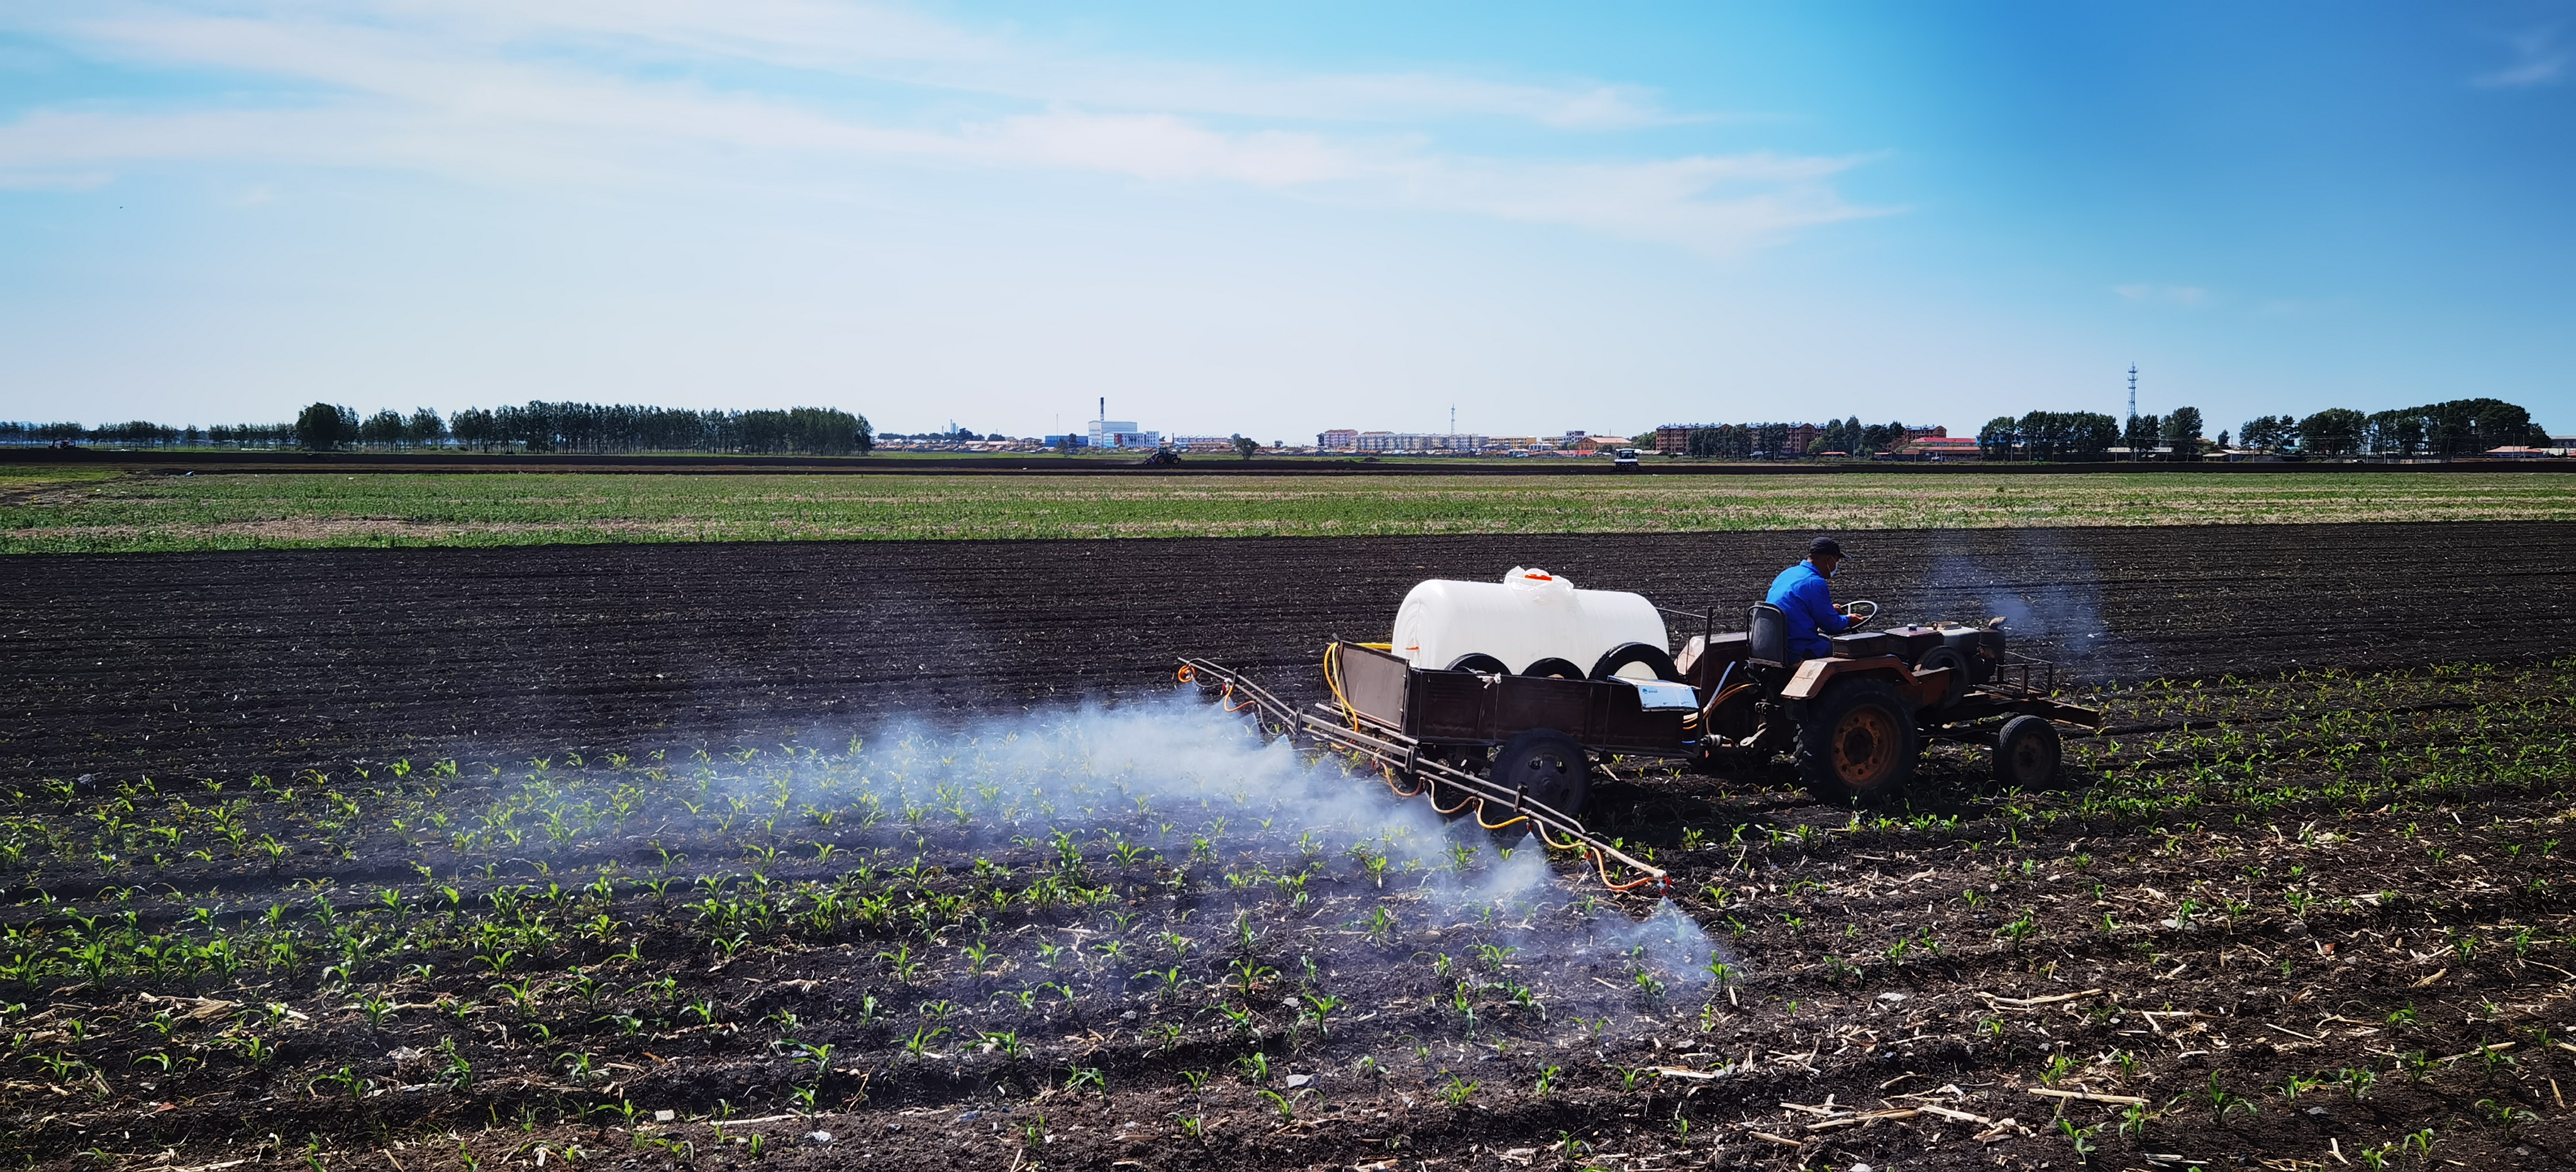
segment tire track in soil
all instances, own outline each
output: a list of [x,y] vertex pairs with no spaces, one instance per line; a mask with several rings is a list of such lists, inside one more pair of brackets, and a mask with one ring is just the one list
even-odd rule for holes
[[[798,733],[837,739],[905,716],[933,719],[1150,694],[1166,688],[1171,657],[1188,651],[1254,669],[1292,695],[1311,687],[1313,655],[1328,636],[1380,637],[1405,591],[1423,577],[1496,578],[1513,564],[1544,566],[1589,587],[1636,589],[1663,605],[1738,614],[1803,546],[1802,534],[1697,534],[609,546],[14,557],[0,567],[0,776],[39,776],[103,770],[185,772],[301,766],[322,759],[563,746],[616,748]],[[2024,645],[2089,679],[2542,658],[2576,651],[2576,524],[2426,524],[1874,532],[1858,536],[1839,594],[1878,598],[1892,620],[2013,614]]]

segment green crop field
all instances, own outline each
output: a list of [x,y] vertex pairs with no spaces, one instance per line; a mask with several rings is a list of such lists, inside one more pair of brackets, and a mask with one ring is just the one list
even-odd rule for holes
[[1232,477],[516,474],[211,474],[186,477],[0,470],[0,551],[15,553],[602,542],[1373,535],[1497,532],[1635,532],[2478,520],[2576,520],[2576,477],[2524,474],[2311,473],[2292,475],[1915,475],[1871,473],[1785,477],[1237,476]]

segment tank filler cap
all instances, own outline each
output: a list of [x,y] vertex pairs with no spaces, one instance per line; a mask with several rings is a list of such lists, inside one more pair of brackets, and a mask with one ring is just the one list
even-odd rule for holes
[[1515,566],[1503,576],[1503,584],[1522,596],[1535,601],[1570,601],[1575,593],[1575,586],[1570,579],[1549,573],[1545,569]]

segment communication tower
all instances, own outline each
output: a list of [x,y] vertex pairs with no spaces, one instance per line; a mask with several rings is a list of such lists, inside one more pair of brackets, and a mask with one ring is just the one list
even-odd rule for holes
[[2137,384],[2138,370],[2134,362],[2128,371],[2128,417],[2133,419],[2137,417]]

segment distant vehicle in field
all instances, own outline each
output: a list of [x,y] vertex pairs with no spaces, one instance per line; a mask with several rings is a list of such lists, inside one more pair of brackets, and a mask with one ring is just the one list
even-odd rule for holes
[[1639,463],[1639,456],[1636,448],[1621,448],[1615,450],[1613,463],[1615,467],[1636,467]]

